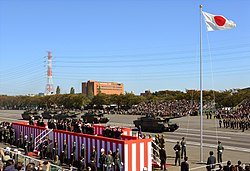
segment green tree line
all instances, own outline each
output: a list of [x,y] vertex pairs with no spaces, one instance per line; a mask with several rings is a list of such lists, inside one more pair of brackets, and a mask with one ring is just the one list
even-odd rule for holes
[[[28,96],[0,96],[0,107],[3,108],[9,107],[12,108],[34,108],[36,107],[41,108],[45,108],[62,107],[68,109],[81,109],[86,106],[89,108],[102,108],[103,105],[116,105],[120,109],[128,109],[135,105],[145,101],[159,101],[182,100],[193,100],[198,102],[200,99],[200,92],[196,90],[186,90],[185,92],[179,91],[172,91],[168,90],[149,93],[143,96],[135,95],[132,93],[128,93],[117,95],[108,95],[100,93],[95,96],[88,97],[82,94],[73,94],[73,88],[70,94],[58,94],[47,96],[36,96],[32,97]],[[246,99],[250,101],[250,89],[229,89],[231,90],[219,91],[203,91],[203,98],[205,102],[215,102],[217,107],[233,107],[239,104]]]

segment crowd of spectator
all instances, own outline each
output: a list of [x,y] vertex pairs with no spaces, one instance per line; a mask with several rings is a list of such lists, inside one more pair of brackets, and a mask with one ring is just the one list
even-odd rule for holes
[[157,102],[150,101],[144,102],[132,107],[132,108],[128,110],[128,113],[140,115],[145,115],[147,114],[161,116],[171,116],[178,117],[185,116],[189,114],[193,114],[193,113],[198,111],[199,109],[199,103],[195,102],[196,101],[180,100],[174,100],[172,101],[155,101]]
[[33,158],[33,159],[29,157],[22,155],[21,152],[16,149],[12,149],[9,147],[5,147],[7,148],[0,148],[0,170],[3,171],[19,171],[23,170],[30,171],[49,171],[51,168],[51,163],[46,161],[40,161]]

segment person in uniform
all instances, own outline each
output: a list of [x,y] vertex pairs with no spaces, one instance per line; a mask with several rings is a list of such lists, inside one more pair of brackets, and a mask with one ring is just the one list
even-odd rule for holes
[[58,153],[58,145],[57,140],[55,137],[54,144],[52,151],[52,159],[55,160],[55,158]]
[[33,147],[34,149],[33,144],[33,134],[31,132],[30,137],[28,144],[28,149],[29,151],[33,151]]
[[44,155],[43,153],[44,157],[48,157],[47,152],[48,154],[48,150],[49,140],[46,136],[44,143],[43,150]]
[[175,145],[173,149],[175,150],[175,155],[176,153],[175,160],[175,165],[177,165],[177,161],[180,167],[180,153],[181,147],[179,142],[178,140],[176,145]]
[[112,152],[111,149],[106,157],[106,159],[107,171],[112,171],[112,167],[114,164],[113,155],[112,157]]
[[166,163],[167,157],[166,152],[164,148],[164,146],[163,144],[159,150],[159,152],[161,163],[160,162],[161,167],[161,170],[165,170],[164,171],[166,170]]
[[185,159],[186,155],[186,142],[185,137],[182,137],[181,144],[181,160],[183,158],[183,154]]
[[78,171],[85,171],[86,167],[86,163],[84,158],[81,156],[80,159],[78,169]]
[[43,148],[44,144],[40,138],[38,148],[40,159],[40,160],[44,158],[43,153],[44,155]]
[[10,142],[10,131],[8,127],[6,125],[5,130],[5,142],[6,144]]
[[16,145],[15,142],[15,129],[11,127],[10,128],[10,144],[12,145]]
[[81,156],[84,160],[86,163],[86,151],[83,143],[81,146]]
[[28,136],[26,134],[24,137],[24,147],[25,155],[28,155],[29,150],[28,149],[28,142],[29,144],[28,140]]
[[66,140],[64,140],[63,149],[61,153],[61,163],[67,163],[67,149],[68,151]]
[[222,125],[222,120],[220,118],[219,122],[219,126],[221,129]]
[[221,143],[222,142],[218,141],[217,151],[218,163],[221,163],[222,161],[222,155],[224,148]]
[[165,146],[165,144],[164,135],[162,134],[160,139],[159,137],[159,145],[161,146]]
[[189,163],[187,162],[188,158],[188,156],[187,158],[185,155],[184,160],[181,164],[181,171],[189,171]]
[[99,159],[99,162],[101,171],[105,171],[106,169],[106,165],[107,167],[106,162],[106,156],[104,152],[105,152],[105,151],[102,147],[101,152]]
[[75,166],[74,165],[75,161],[76,156],[75,158],[76,154],[76,142],[73,143],[72,152],[70,156],[70,161],[71,165]]
[[121,165],[121,158],[119,149],[118,147],[115,153],[114,158],[115,171],[117,170],[120,171]]
[[96,146],[93,146],[91,154],[91,158],[96,162],[97,153],[95,147]]
[[88,167],[92,168],[89,170],[93,171],[97,171],[97,168],[96,163],[94,159],[94,158],[91,157],[91,160],[89,164],[88,162]]

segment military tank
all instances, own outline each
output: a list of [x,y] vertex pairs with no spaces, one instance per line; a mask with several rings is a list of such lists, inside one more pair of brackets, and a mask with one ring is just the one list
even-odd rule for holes
[[22,119],[26,120],[30,120],[31,116],[32,118],[33,116],[36,121],[40,116],[37,110],[26,110],[21,114],[22,118]]
[[105,123],[109,122],[109,118],[103,116],[105,115],[101,114],[98,114],[93,112],[89,112],[84,114],[80,117],[86,122],[89,123]]
[[78,114],[79,115],[80,114],[72,111],[63,111],[59,113],[58,113],[55,115],[53,115],[52,119],[63,119],[72,118],[76,118]]
[[62,114],[61,113],[61,111],[59,110],[46,110],[42,112],[42,117],[45,119],[51,119],[56,115]]
[[154,117],[150,115],[146,115],[148,116],[138,118],[138,119],[133,121],[133,122],[137,128],[141,127],[141,130],[147,132],[173,132],[179,128],[179,126],[175,123],[170,122],[170,118],[171,119],[173,118],[165,117]]

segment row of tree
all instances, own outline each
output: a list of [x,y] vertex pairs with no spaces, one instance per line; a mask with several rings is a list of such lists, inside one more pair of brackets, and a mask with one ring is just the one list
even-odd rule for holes
[[[199,101],[200,97],[200,92],[196,90],[186,90],[185,92],[179,91],[170,91],[170,90],[154,92],[155,93],[147,93],[143,96],[134,95],[133,93],[128,93],[117,95],[108,95],[100,93],[96,96],[88,97],[82,94],[74,94],[73,89],[69,94],[58,94],[47,96],[36,96],[32,97],[28,96],[0,96],[0,107],[3,108],[19,109],[30,108],[45,108],[62,107],[68,109],[82,109],[83,107],[94,108],[102,108],[104,104],[108,106],[115,105],[118,107],[118,110],[123,109],[128,109],[135,105],[145,101],[159,101],[182,100],[190,100]],[[210,102],[214,102],[219,107],[233,107],[237,105],[241,102],[246,99],[250,99],[250,89],[230,89],[232,90],[218,91],[203,91],[203,95],[204,101]]]

